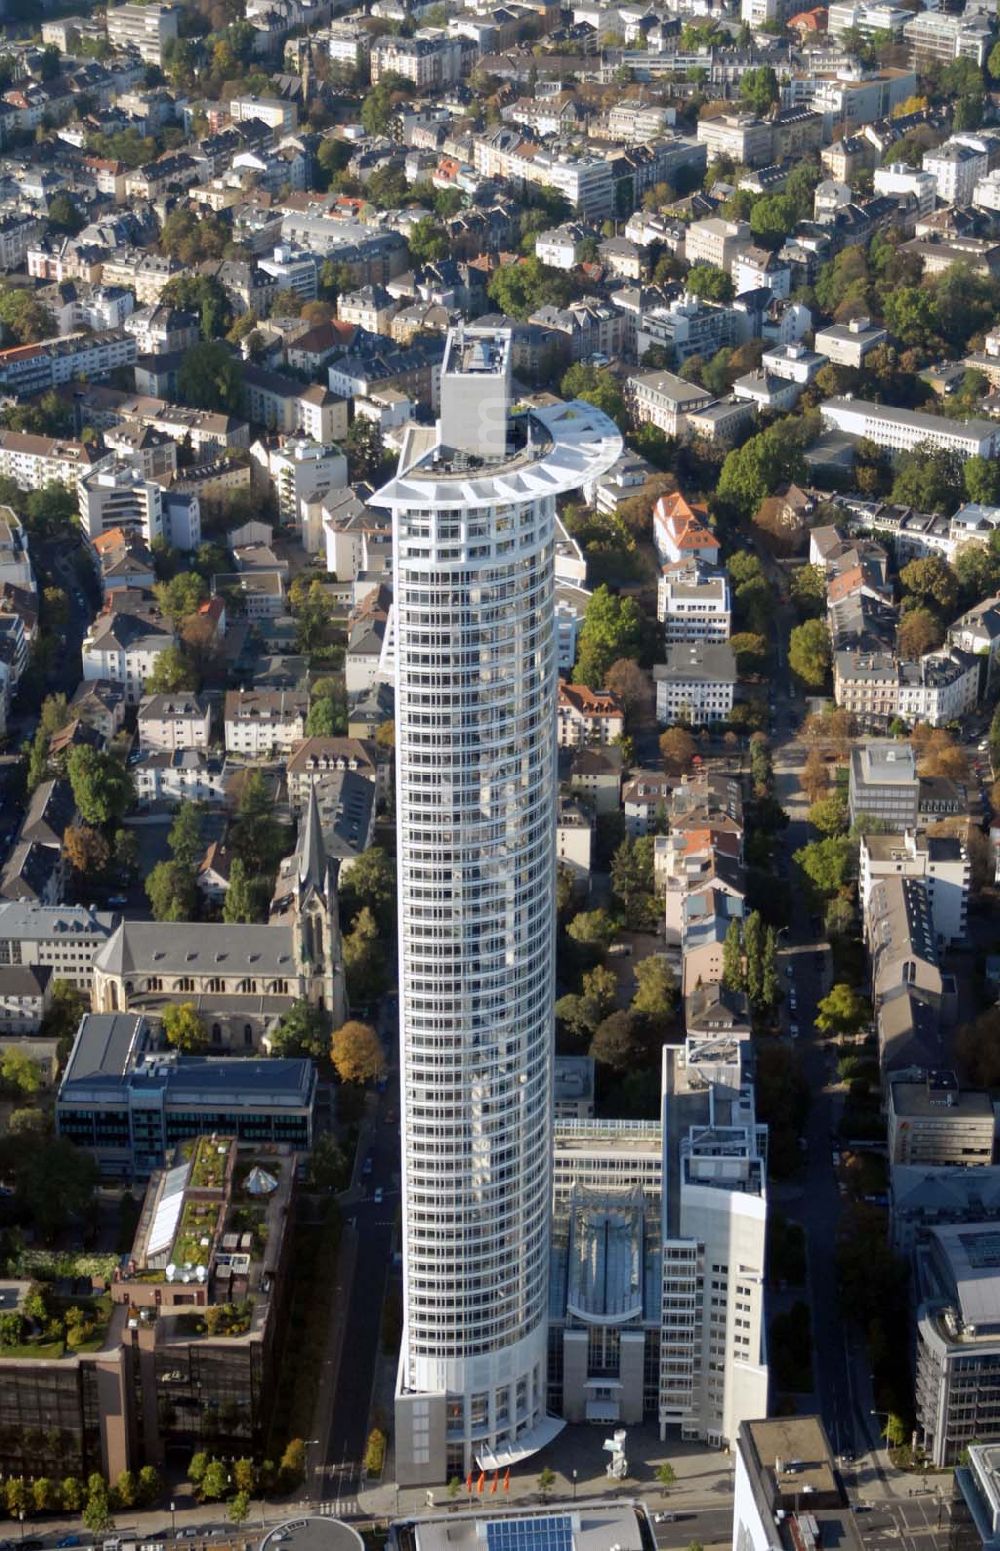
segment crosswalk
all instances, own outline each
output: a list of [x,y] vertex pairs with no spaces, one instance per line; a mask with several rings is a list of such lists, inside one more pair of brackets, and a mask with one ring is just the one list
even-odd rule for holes
[[357,1497],[348,1497],[324,1501],[319,1504],[319,1511],[320,1515],[342,1518],[347,1518],[358,1515],[362,1512]]

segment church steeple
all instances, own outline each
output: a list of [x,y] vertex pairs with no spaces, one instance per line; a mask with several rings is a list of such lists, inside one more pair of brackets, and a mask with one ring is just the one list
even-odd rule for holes
[[315,782],[311,782],[298,847],[298,859],[296,883],[300,898],[305,898],[312,890],[326,896],[330,890],[329,863],[323,839]]

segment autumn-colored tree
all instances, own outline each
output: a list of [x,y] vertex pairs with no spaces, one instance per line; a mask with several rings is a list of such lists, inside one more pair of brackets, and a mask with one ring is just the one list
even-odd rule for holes
[[940,646],[944,638],[944,627],[939,617],[928,608],[916,607],[904,613],[900,620],[897,632],[897,645],[900,656],[906,660],[914,661]]
[[650,697],[650,677],[630,658],[618,658],[608,669],[604,678],[604,688],[617,696],[623,706],[627,722],[631,722],[636,713]]
[[918,724],[911,735],[911,740],[918,754],[920,775],[931,777],[941,777],[959,781],[968,780],[968,766],[965,754],[946,730],[942,728],[927,729],[923,724]]
[[825,795],[829,784],[829,775],[826,762],[820,750],[815,747],[810,750],[801,774],[800,783],[812,804]]
[[192,1002],[168,1005],[163,1011],[163,1022],[164,1032],[169,1043],[177,1049],[186,1054],[195,1054],[203,1051],[207,1043],[207,1036],[205,1028]]
[[333,1034],[331,1042],[331,1057],[335,1068],[342,1081],[362,1084],[380,1078],[385,1068],[385,1057],[382,1045],[375,1030],[371,1025],[350,1019]]
[[666,730],[659,739],[659,747],[668,774],[680,774],[689,769],[697,750],[697,745],[691,733],[681,727],[673,727]]
[[76,873],[94,875],[104,871],[110,859],[110,849],[107,841],[100,831],[88,825],[82,824],[68,827],[63,835],[63,851],[66,859]]

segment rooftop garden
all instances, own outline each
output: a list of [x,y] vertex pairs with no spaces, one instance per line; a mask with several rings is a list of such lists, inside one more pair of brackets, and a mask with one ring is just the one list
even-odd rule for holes
[[229,1155],[236,1142],[230,1138],[199,1137],[194,1144],[191,1156],[191,1171],[189,1183],[193,1188],[221,1190],[224,1186]]
[[109,1295],[69,1302],[56,1296],[51,1288],[35,1283],[19,1307],[0,1314],[0,1358],[58,1359],[69,1353],[98,1351],[103,1344],[112,1310],[112,1303]]
[[215,1235],[219,1209],[217,1203],[194,1200],[187,1200],[184,1205],[172,1247],[171,1258],[176,1266],[203,1264],[207,1265]]
[[176,1331],[181,1335],[190,1337],[207,1335],[214,1336],[241,1336],[250,1330],[253,1314],[253,1300],[249,1299],[238,1304],[231,1303],[210,1305],[202,1311],[181,1313],[174,1316]]

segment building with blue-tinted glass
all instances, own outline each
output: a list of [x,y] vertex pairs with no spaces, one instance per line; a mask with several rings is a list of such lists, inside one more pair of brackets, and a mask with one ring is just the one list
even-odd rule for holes
[[304,1059],[237,1059],[193,1056],[158,1049],[146,1018],[135,1013],[87,1014],[82,1017],[57,1097],[56,1131],[93,1155],[104,1174],[122,1178],[147,1177],[178,1144],[196,1136],[218,1132],[233,1135],[242,1143],[281,1144],[303,1151],[311,1149],[316,1083],[314,1063]]

